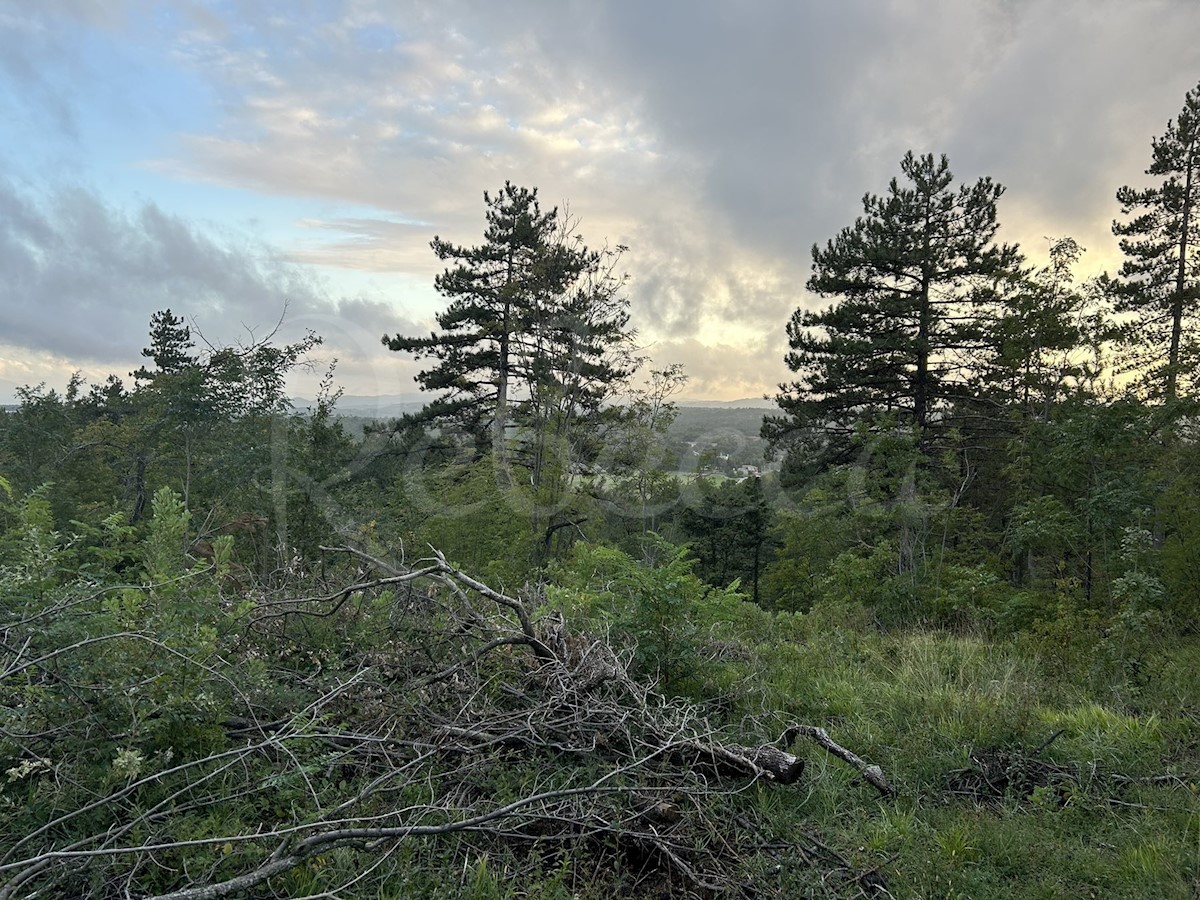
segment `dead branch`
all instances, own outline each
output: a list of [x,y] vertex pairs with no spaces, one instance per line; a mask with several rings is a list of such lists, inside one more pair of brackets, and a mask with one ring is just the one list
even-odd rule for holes
[[390,575],[399,575],[404,574],[403,570],[397,568],[358,548],[347,546],[329,546],[321,545],[318,549],[324,553],[339,553],[346,554],[359,559]]
[[790,746],[799,736],[806,736],[833,755],[854,767],[862,774],[863,778],[885,796],[893,795],[894,791],[879,766],[868,764],[855,754],[833,741],[825,729],[814,726],[794,724],[786,729],[779,742],[784,747]]

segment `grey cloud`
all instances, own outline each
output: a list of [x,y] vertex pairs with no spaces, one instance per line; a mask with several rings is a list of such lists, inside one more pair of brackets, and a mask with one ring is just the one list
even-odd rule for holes
[[[1140,174],[1150,135],[1158,132],[1200,70],[1200,6],[1185,0],[1165,0],[1149,5],[1106,0],[1029,0],[1004,4],[955,0],[899,0],[892,2],[706,4],[682,3],[600,3],[584,60],[638,95],[663,144],[703,165],[695,190],[702,206],[745,243],[807,258],[807,249],[853,219],[863,191],[883,191],[905,149],[948,153],[961,178],[995,175],[1028,207],[1032,195],[1043,212],[1074,221],[1098,221],[1103,232],[1114,211],[1112,171]],[[569,23],[563,15],[540,47],[563,58],[575,50],[565,38]]]
[[[0,108],[13,135],[22,135],[23,142],[11,148],[38,153],[41,173],[53,168],[72,172],[79,168],[87,115],[102,115],[109,124],[132,121],[144,116],[161,118],[169,111],[151,104],[145,107],[136,89],[142,80],[151,76],[144,67],[110,42],[104,48],[116,54],[109,58],[96,49],[99,42],[88,45],[79,41],[79,24],[107,37],[124,33],[130,25],[157,12],[148,0],[41,0],[37,2],[13,2],[0,9]],[[36,141],[45,133],[65,141],[76,153],[64,153],[53,141],[40,145]],[[117,70],[130,65],[136,73],[122,80]]]
[[364,218],[339,218],[331,220],[303,220],[300,224],[319,232],[329,232],[339,236],[333,239],[319,239],[289,248],[288,258],[299,263],[336,266],[375,272],[408,273],[419,272],[431,274],[436,260],[429,247],[432,230],[428,224]]
[[[1009,186],[1007,203],[1029,219],[1058,226],[1055,233],[1071,233],[1096,252],[1116,250],[1109,226],[1118,209],[1113,196],[1121,184],[1138,182],[1150,157],[1150,140],[1180,108],[1184,94],[1200,77],[1200,47],[1193,38],[1200,30],[1200,6],[1182,3],[1132,4],[1075,0],[1024,8],[1012,23],[1014,35],[995,56],[992,77],[975,92],[970,103],[959,110],[951,141],[965,160]],[[1024,235],[1031,244],[1042,232]],[[1147,17],[1152,17],[1157,25],[1146,28]]]
[[[756,398],[763,396],[764,391],[771,392],[775,384],[786,379],[788,373],[783,363],[784,341],[766,340],[749,347],[739,345],[702,343],[694,339],[671,340],[666,338],[650,347],[657,365],[682,363],[689,378],[684,395],[696,398],[716,397],[732,399]],[[770,381],[764,386],[764,377]]]
[[0,105],[7,106],[6,117],[12,125],[25,126],[22,130],[32,133],[35,129],[49,125],[50,130],[76,142],[79,135],[77,116],[66,86],[55,82],[46,72],[61,66],[78,73],[80,63],[67,49],[60,35],[40,22],[0,11],[0,72],[11,95],[6,97],[5,84],[0,84]]
[[219,344],[265,335],[287,311],[279,340],[295,340],[309,327],[330,339],[329,354],[385,359],[378,337],[385,331],[405,331],[418,327],[385,303],[359,298],[335,300],[303,269],[286,261],[275,249],[229,235],[220,240],[150,203],[131,211],[114,208],[84,187],[59,188],[45,197],[0,180],[0,271],[6,273],[0,295],[0,332],[6,342],[82,362],[129,365],[144,344],[150,313],[167,307],[193,318],[207,337]]
[[[585,84],[527,54],[512,55],[519,39],[508,18],[481,8],[479,17],[455,16],[453,5],[434,18],[420,4],[386,5],[386,15],[371,4],[356,4],[345,16],[313,23],[302,16],[281,20],[249,8],[238,23],[268,48],[265,53],[247,40],[219,43],[201,30],[177,37],[181,56],[220,89],[228,115],[219,133],[185,137],[178,158],[157,161],[166,171],[233,182],[263,190],[351,200],[443,226],[473,225],[480,193],[508,178],[543,185],[557,182],[570,189],[591,170],[608,176],[594,179],[605,186],[616,171],[628,171],[628,154],[611,145],[639,127],[630,102],[606,93],[597,79]],[[385,51],[365,52],[354,39],[354,25],[365,23],[396,30],[396,43]],[[548,188],[546,195],[579,197],[579,191]]]

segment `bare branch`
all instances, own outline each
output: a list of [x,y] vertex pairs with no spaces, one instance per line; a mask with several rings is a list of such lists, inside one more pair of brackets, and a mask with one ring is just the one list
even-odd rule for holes
[[855,754],[834,742],[825,729],[815,726],[792,724],[784,733],[779,743],[788,747],[798,736],[806,736],[835,756],[856,768],[869,783],[885,796],[891,795],[895,792],[878,766],[868,764]]

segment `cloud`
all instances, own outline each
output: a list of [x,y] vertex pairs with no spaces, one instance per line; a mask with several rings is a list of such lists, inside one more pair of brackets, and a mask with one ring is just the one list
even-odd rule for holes
[[[727,260],[767,259],[772,275],[802,282],[811,243],[824,241],[856,216],[863,191],[883,192],[905,150],[948,152],[960,178],[997,175],[1024,212],[1010,236],[1041,243],[1041,220],[1102,239],[1113,204],[1105,173],[1131,160],[1119,110],[1146,109],[1168,70],[1193,71],[1200,53],[1188,36],[1200,29],[1200,10],[1183,1],[1156,3],[1154,11],[1173,24],[1168,33],[1145,27],[1146,9],[1108,0],[977,2],[911,0],[799,3],[770,0],[734,6],[675,1],[661,3],[451,4],[438,5],[357,2],[284,18],[245,8],[219,28],[193,30],[178,38],[179,54],[223,89],[226,117],[220,132],[186,136],[178,157],[158,161],[167,171],[284,194],[302,193],[368,205],[466,241],[478,233],[478,197],[507,178],[543,187],[543,197],[567,198],[586,216],[588,233],[630,243],[655,286],[645,291],[646,325],[687,328],[697,263],[677,269],[679,237],[691,242],[691,258],[707,257],[717,238],[729,246],[718,255]],[[419,266],[429,233],[350,228],[351,239],[307,246],[301,258],[331,260],[343,250],[348,265]],[[1129,35],[1154,33],[1156,46],[1138,46],[1128,63]],[[776,304],[741,295],[752,307],[775,311]]]
[[85,162],[89,149],[87,143],[97,124],[114,128],[114,137],[140,119],[170,119],[181,98],[163,104],[152,98],[155,87],[162,88],[165,73],[155,63],[153,51],[123,42],[137,22],[154,21],[156,8],[149,0],[45,0],[35,3],[10,3],[0,7],[0,106],[11,134],[21,136],[6,149],[25,152],[36,158],[39,172],[51,170],[75,171]]
[[[778,337],[770,336],[750,348],[742,344],[728,344],[715,341],[701,342],[695,339],[665,340],[656,343],[650,348],[657,369],[674,362],[683,364],[689,380],[681,395],[691,398],[725,400],[759,398],[766,394],[774,395],[775,382],[784,381],[788,373],[783,363],[786,340],[781,333]],[[776,380],[764,387],[764,374]]]
[[[218,345],[264,337],[284,317],[278,341],[296,340],[310,328],[328,339],[323,353],[381,366],[390,360],[378,341],[382,333],[420,328],[383,301],[362,298],[333,298],[309,270],[291,263],[275,248],[232,233],[215,236],[149,202],[131,210],[113,206],[85,186],[63,186],[41,193],[8,181],[0,181],[0,269],[5,275],[0,302],[0,332],[8,343],[25,349],[26,361],[13,370],[36,376],[41,368],[65,359],[86,370],[111,365],[127,371],[137,363],[151,313],[165,307],[192,319],[207,338]],[[15,380],[6,370],[0,377]]]
[[[378,218],[342,218],[331,219],[302,219],[298,224],[321,235],[311,241],[293,244],[288,252],[288,257],[295,262],[385,273],[401,273],[428,272],[434,268],[434,256],[429,247],[431,227],[423,223],[400,222]],[[336,238],[330,239],[321,233],[336,233]]]
[[66,87],[60,80],[74,80],[80,75],[80,63],[76,56],[68,52],[66,42],[60,34],[40,21],[0,10],[0,77],[0,109],[4,109],[11,123],[22,125],[29,134],[46,128],[73,143],[78,140],[79,130],[75,110]]

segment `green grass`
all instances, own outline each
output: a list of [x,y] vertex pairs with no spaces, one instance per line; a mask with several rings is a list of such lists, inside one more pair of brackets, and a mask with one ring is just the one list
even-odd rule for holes
[[[1195,781],[1200,777],[1200,693],[1196,688],[1200,646],[1194,640],[1162,644],[1150,664],[1153,675],[1135,687],[1114,682],[1098,692],[1092,667],[1064,672],[1060,659],[1046,659],[1017,642],[925,631],[880,633],[868,628],[815,621],[800,641],[757,641],[765,705],[792,720],[824,726],[837,741],[883,768],[899,792],[895,798],[880,798],[847,767],[810,745],[796,749],[811,760],[808,780],[799,790],[771,789],[770,810],[780,829],[816,829],[866,867],[880,864],[896,897],[1040,898],[1061,897],[1188,897],[1200,888],[1200,808]],[[948,774],[971,764],[971,753],[1020,753],[1079,774],[1068,784],[985,800],[952,795],[948,790]],[[1115,782],[1112,775],[1140,778],[1179,773],[1180,783],[1149,786]]]
[[[716,603],[691,610],[689,626],[725,649],[707,662],[696,693],[715,704],[732,730],[741,721],[759,732],[744,739],[772,740],[791,721],[824,727],[835,741],[884,769],[897,794],[883,798],[850,767],[803,739],[791,749],[809,760],[804,779],[796,786],[757,785],[740,797],[748,818],[759,822],[780,841],[817,835],[860,872],[879,867],[893,896],[925,898],[1162,898],[1200,895],[1200,639],[1177,637],[1158,639],[1135,667],[1123,667],[1095,654],[1061,652],[1061,645],[1028,634],[1009,637],[916,628],[885,631],[873,626],[865,610],[851,605],[819,608],[809,615],[768,614],[747,603]],[[984,770],[1002,789],[967,791],[964,773]],[[786,866],[778,896],[809,896],[803,872],[788,883]],[[1133,783],[1165,774],[1180,776],[1168,783]]]

